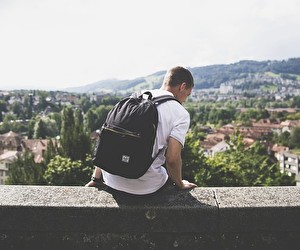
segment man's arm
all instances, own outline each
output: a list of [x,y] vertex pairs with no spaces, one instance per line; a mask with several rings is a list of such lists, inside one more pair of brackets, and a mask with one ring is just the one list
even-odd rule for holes
[[96,166],[95,167],[92,177],[92,180],[85,185],[87,187],[98,187],[105,186],[105,185],[102,180],[101,178],[102,176],[102,172],[101,168],[100,168]]
[[197,185],[193,183],[191,183],[185,180],[182,180],[182,163],[181,154],[182,146],[180,142],[179,142],[175,139],[171,137],[170,136],[166,155],[166,163],[169,176],[172,180],[177,186],[178,188],[183,189],[188,189],[197,187]]

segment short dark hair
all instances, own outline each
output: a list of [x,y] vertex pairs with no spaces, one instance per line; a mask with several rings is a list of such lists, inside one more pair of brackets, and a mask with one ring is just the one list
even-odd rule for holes
[[175,87],[185,82],[188,88],[194,87],[194,81],[193,77],[191,73],[188,69],[185,68],[180,66],[176,66],[176,67],[171,68],[167,71],[165,76],[164,78],[163,85],[166,85],[171,87]]

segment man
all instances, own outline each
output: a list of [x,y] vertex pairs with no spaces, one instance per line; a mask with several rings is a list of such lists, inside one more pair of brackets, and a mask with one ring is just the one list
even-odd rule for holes
[[[163,187],[169,179],[180,189],[188,189],[196,187],[196,184],[187,181],[182,179],[182,166],[181,151],[184,145],[185,139],[190,123],[190,115],[182,105],[175,101],[167,101],[157,106],[159,118],[156,137],[153,149],[153,156],[157,154],[160,149],[164,149],[158,156],[144,175],[137,179],[129,179],[109,173],[96,166],[91,181],[85,186],[95,187],[101,184],[101,175],[105,184],[113,189],[127,193],[138,195],[144,195],[154,193]],[[194,83],[193,77],[190,71],[185,68],[178,66],[168,70],[165,76],[161,88],[151,91],[153,97],[164,95],[173,95],[182,104],[191,93]],[[166,169],[162,166],[166,162]]]

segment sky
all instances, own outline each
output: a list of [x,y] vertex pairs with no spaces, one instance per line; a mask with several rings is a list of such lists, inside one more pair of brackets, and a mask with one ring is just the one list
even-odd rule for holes
[[147,75],[179,65],[186,67],[197,67],[210,65],[235,63],[241,60],[283,60],[300,56],[300,0],[157,0],[0,0],[0,89],[58,89],[80,86],[111,78],[123,79],[132,79]]

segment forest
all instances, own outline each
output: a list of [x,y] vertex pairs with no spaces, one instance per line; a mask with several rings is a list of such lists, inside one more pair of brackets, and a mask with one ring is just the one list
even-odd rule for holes
[[[56,92],[37,91],[33,94],[38,101],[34,106],[31,95],[26,92],[17,93],[23,97],[18,101],[8,104],[12,96],[7,96],[0,101],[1,118],[0,135],[11,130],[31,138],[49,140],[47,151],[43,154],[44,161],[40,163],[35,163],[33,154],[29,151],[23,152],[9,168],[9,176],[6,184],[55,185],[83,185],[88,182],[93,170],[93,165],[91,161],[91,154],[94,142],[91,135],[102,126],[109,111],[122,97],[109,95],[105,96],[99,101],[92,100],[88,94],[77,95],[77,101],[68,105],[64,105],[51,102],[49,96],[55,96]],[[227,141],[231,149],[208,158],[204,153],[201,144],[207,134],[200,127],[207,126],[217,128],[225,124],[233,122],[241,124],[248,124],[250,120],[257,120],[264,118],[286,120],[300,120],[300,112],[292,114],[285,112],[271,113],[267,111],[267,107],[287,107],[300,108],[300,97],[292,97],[283,102],[264,99],[258,101],[254,98],[240,101],[225,101],[216,103],[187,101],[184,105],[191,115],[191,126],[186,138],[185,146],[182,152],[183,164],[183,177],[196,183],[200,186],[258,186],[295,185],[295,177],[279,172],[279,163],[269,151],[264,142],[265,140],[287,146],[295,150],[300,149],[300,128],[296,127],[291,133],[275,134],[269,138],[265,138],[261,141],[257,141],[249,148],[243,143],[243,135],[237,130]],[[241,106],[249,108],[246,112],[241,112],[239,108]],[[27,120],[27,123],[19,123],[18,120]]]

